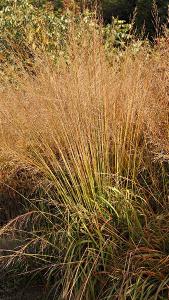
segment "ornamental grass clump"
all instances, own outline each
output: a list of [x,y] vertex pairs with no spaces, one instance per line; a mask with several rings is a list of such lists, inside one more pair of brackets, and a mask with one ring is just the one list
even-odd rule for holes
[[[10,270],[13,269],[19,284],[28,278],[35,281],[40,278],[47,288],[53,299],[168,299],[168,285],[169,281],[168,266],[169,243],[168,170],[168,54],[164,52],[163,47],[159,47],[149,56],[144,48],[135,56],[127,49],[120,61],[114,59],[110,65],[107,61],[101,35],[93,29],[92,37],[84,30],[80,43],[76,36],[76,30],[71,29],[68,47],[69,55],[69,63],[63,62],[56,66],[44,57],[38,63],[38,70],[35,77],[24,73],[18,87],[7,86],[0,93],[0,138],[1,168],[3,175],[1,182],[1,194],[16,190],[20,196],[19,200],[22,205],[22,210],[18,210],[18,215],[1,225],[0,234],[4,242],[12,238],[16,241],[13,247],[4,247],[0,260],[10,279]],[[12,176],[13,180],[7,181],[9,174],[18,170],[17,166],[22,166],[23,171],[19,173],[20,179],[27,174],[28,178],[37,174],[37,180],[33,177],[26,189],[32,188],[33,192],[21,191],[16,183],[18,176]],[[4,164],[8,165],[6,174]]]

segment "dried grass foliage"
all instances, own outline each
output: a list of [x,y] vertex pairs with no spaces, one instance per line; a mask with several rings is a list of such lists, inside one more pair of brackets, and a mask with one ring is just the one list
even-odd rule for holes
[[[168,52],[164,51],[169,44],[163,40],[163,46],[157,47],[153,54],[148,55],[144,47],[135,57],[128,49],[119,62],[115,57],[111,64],[107,62],[100,37],[95,33],[92,38],[84,35],[79,46],[74,37],[69,45],[69,64],[63,63],[57,68],[44,57],[39,64],[38,72],[34,78],[23,73],[19,88],[9,86],[0,92],[0,131],[1,177],[9,176],[13,181],[9,185],[15,187],[18,177],[10,177],[8,172],[4,173],[5,154],[15,155],[16,160],[10,169],[16,176],[19,164],[32,175],[32,170],[45,180],[46,194],[33,205],[31,219],[40,227],[31,230],[21,249],[8,258],[10,262],[27,256],[30,250],[30,257],[43,261],[42,270],[45,264],[49,265],[49,274],[64,274],[58,289],[62,295],[62,299],[108,299],[108,294],[113,299],[127,299],[127,294],[132,295],[132,284],[138,294],[144,296],[146,291],[146,283],[152,294],[150,280],[154,278],[159,280],[159,286],[154,283],[156,294],[165,292],[169,280],[166,271],[168,264],[167,256],[168,214],[168,168],[169,146],[168,142],[169,126],[169,84],[168,80],[169,60]],[[105,279],[103,289],[98,292],[92,280],[101,285]],[[21,229],[13,225],[14,220],[6,228],[16,231]],[[33,186],[26,177],[26,190]],[[117,292],[111,292],[111,282],[117,288]],[[40,226],[44,222],[48,224],[45,230]],[[44,201],[43,206],[39,206],[40,201]],[[56,252],[57,262],[53,262]],[[144,277],[145,286],[141,289]],[[35,245],[31,249],[29,243]],[[21,224],[24,217],[20,216]],[[165,220],[162,225],[160,220]],[[31,253],[37,251],[37,255]]]

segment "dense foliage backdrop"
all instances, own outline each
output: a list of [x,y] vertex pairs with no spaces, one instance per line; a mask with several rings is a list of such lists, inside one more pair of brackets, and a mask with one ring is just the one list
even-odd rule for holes
[[[151,36],[155,34],[162,24],[166,23],[167,19],[169,0],[107,0],[98,0],[100,1],[92,0],[45,0],[30,0],[29,3],[33,4],[36,8],[41,8],[45,6],[51,9],[58,10],[62,10],[66,8],[73,9],[78,7],[81,8],[85,6],[93,7],[95,8],[97,6],[103,15],[104,22],[109,24],[112,20],[112,16],[129,22],[135,14],[135,24],[138,32],[142,31],[143,26],[144,28],[145,34],[149,34]],[[4,7],[22,2],[21,0],[14,1],[12,0],[0,0],[0,9],[4,9]]]

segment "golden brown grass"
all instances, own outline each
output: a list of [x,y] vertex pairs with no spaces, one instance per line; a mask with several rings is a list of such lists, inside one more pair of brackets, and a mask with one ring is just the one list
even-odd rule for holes
[[[167,299],[169,277],[167,272],[169,244],[168,237],[168,194],[169,120],[168,116],[169,84],[168,78],[169,56],[165,49],[168,45],[165,41],[150,54],[144,48],[135,56],[128,48],[119,62],[115,57],[110,66],[106,59],[101,39],[95,32],[92,37],[84,32],[81,41],[77,43],[74,35],[70,37],[69,52],[69,65],[63,62],[57,68],[45,58],[38,62],[38,72],[33,78],[24,74],[17,87],[6,86],[0,93],[0,127],[1,195],[7,201],[6,193],[17,189],[24,197],[26,212],[2,227],[1,232],[2,236],[12,233],[24,243],[6,256],[1,257],[1,262],[21,264],[25,272],[44,270],[47,280],[56,292],[55,299]],[[18,178],[15,174],[21,165],[23,172],[18,173],[22,180],[25,175],[34,178],[25,182],[25,190],[19,191]],[[32,195],[36,186],[38,191],[32,200],[26,190],[33,190]]]

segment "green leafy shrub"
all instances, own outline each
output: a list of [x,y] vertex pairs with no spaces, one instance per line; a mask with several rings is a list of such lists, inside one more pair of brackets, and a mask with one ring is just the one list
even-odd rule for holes
[[49,1],[18,0],[15,2],[8,0],[3,6],[1,2],[0,19],[0,29],[1,33],[0,42],[1,73],[6,68],[6,64],[10,65],[10,69],[8,69],[8,77],[10,76],[9,73],[13,73],[13,68],[20,69],[18,61],[22,61],[22,66],[25,66],[26,70],[33,68],[35,59],[34,55],[38,53],[38,51],[48,53],[54,61],[58,61],[58,59],[63,57],[67,60],[67,46],[71,41],[71,30],[76,30],[76,37],[81,43],[81,38],[86,30],[92,37],[93,28],[102,35],[107,54],[118,53],[117,49],[124,50],[126,45],[132,40],[131,29],[131,25],[114,18],[112,24],[104,26],[98,24],[94,13],[86,9],[84,12],[76,15],[70,11],[64,12],[64,13],[59,10],[54,10],[53,5],[49,6]]
[[132,26],[131,24],[128,24],[124,21],[113,18],[112,22],[113,23],[109,24],[103,28],[103,34],[105,42],[105,46],[108,56],[115,52],[119,51],[119,49],[122,50],[124,50],[129,42],[131,42],[133,35],[131,34]]
[[15,3],[7,5],[1,9],[0,14],[0,29],[2,33],[1,38],[1,49],[10,49],[10,45],[12,45],[14,50],[19,53],[25,55],[25,48],[29,48],[34,50],[38,47],[51,53],[55,52],[58,56],[62,50],[64,46],[65,37],[66,33],[67,25],[69,21],[66,15],[62,15],[43,9],[44,8],[39,9],[34,6],[27,0],[20,0]]

